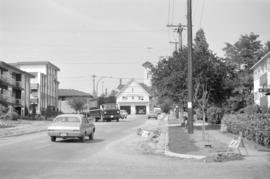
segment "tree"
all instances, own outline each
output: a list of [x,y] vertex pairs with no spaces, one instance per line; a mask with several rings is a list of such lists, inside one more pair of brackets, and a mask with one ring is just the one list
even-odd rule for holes
[[260,40],[258,40],[259,36],[258,34],[251,33],[249,34],[241,35],[237,42],[233,43],[235,44],[225,43],[226,46],[222,49],[225,51],[225,55],[226,59],[227,60],[231,63],[237,66],[237,69],[250,69],[258,60],[263,54],[262,53],[262,45]]
[[71,107],[72,108],[76,111],[76,113],[80,112],[84,109],[85,109],[87,102],[87,98],[79,97],[74,97],[76,98],[72,98],[68,100],[68,103]]
[[234,44],[226,43],[224,49],[226,58],[225,59],[227,63],[235,67],[234,72],[235,74],[231,84],[235,90],[232,91],[232,95],[228,102],[230,104],[232,111],[236,111],[248,105],[253,104],[253,96],[252,92],[253,88],[253,75],[250,69],[260,58],[270,50],[270,41],[266,42],[264,46],[262,45],[260,39],[258,41],[259,35],[252,33],[248,34],[239,36],[241,37]]
[[[197,100],[201,98],[204,90],[209,91],[209,102],[214,103],[212,104],[222,105],[228,95],[229,91],[225,86],[227,78],[231,76],[227,74],[230,70],[227,69],[226,63],[219,58],[214,55],[209,48],[206,38],[202,29],[197,32],[194,42],[193,64],[193,79],[194,87],[198,86],[198,96]],[[156,93],[160,97],[167,97],[173,100],[174,103],[180,104],[180,106],[185,107],[187,100],[187,47],[183,47],[182,53],[174,53],[173,56],[166,59],[161,59],[156,66],[152,67],[152,81],[153,87]]]

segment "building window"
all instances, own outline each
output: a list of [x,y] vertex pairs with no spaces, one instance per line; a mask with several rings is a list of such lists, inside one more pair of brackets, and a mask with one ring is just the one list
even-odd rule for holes
[[128,99],[128,97],[126,96],[122,96],[122,100],[125,101],[129,100]]
[[132,100],[134,100],[134,96],[132,96]]
[[142,96],[138,96],[138,100],[142,100],[143,102],[144,98],[143,96]]

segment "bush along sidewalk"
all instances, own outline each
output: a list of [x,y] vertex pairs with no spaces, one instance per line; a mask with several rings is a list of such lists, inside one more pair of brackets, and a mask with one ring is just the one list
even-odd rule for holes
[[259,144],[267,147],[270,148],[270,115],[268,114],[256,114],[252,115],[244,114],[228,114],[224,116],[222,120],[222,125],[224,125],[228,132],[239,135],[240,131],[246,139],[253,141]]

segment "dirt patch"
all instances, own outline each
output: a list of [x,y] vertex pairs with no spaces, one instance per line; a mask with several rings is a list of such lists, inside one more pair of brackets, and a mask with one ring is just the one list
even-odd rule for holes
[[172,152],[184,154],[192,152],[196,152],[200,150],[199,149],[195,144],[195,142],[185,130],[185,128],[181,127],[170,127],[168,128],[169,142],[169,150]]

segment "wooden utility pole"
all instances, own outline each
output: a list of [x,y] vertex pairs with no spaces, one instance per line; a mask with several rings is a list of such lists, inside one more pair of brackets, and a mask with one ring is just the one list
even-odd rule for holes
[[184,29],[184,27],[187,27],[184,25],[180,24],[178,25],[168,24],[167,27],[171,27],[176,29],[174,30],[178,33],[179,37],[179,43],[180,51],[182,51],[182,33]]
[[175,52],[177,52],[177,46],[178,42],[169,42],[170,44],[174,44],[175,46]]
[[188,40],[188,105],[187,103],[188,111],[188,133],[191,134],[193,133],[193,93],[192,74],[192,0],[187,0],[187,22]]

